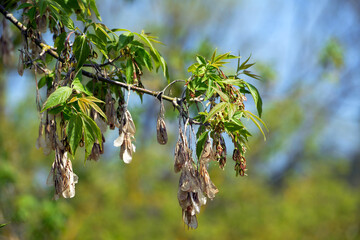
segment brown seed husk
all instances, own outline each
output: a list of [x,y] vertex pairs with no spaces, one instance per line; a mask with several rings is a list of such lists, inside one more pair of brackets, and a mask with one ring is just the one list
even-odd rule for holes
[[158,143],[164,145],[166,144],[168,140],[166,126],[164,119],[160,116],[159,115],[157,122],[157,139]]

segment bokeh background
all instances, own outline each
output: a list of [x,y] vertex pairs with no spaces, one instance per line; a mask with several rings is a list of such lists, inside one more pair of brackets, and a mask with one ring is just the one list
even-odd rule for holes
[[[162,147],[156,143],[156,120],[159,103],[145,96],[143,105],[132,95],[130,109],[137,125],[136,143],[137,151],[131,164],[127,166],[119,159],[117,149],[111,146],[117,133],[107,133],[106,152],[99,162],[84,162],[81,152],[73,163],[74,171],[79,177],[75,198],[52,201],[53,189],[45,184],[53,159],[52,155],[47,157],[35,147],[38,131],[39,116],[36,110],[34,76],[28,69],[22,78],[18,76],[16,69],[19,45],[19,33],[14,30],[9,34],[15,51],[4,66],[4,54],[0,66],[0,224],[11,222],[0,230],[0,239],[270,239],[360,239],[360,2],[356,0],[281,1],[201,0],[121,0],[96,1],[104,23],[111,28],[125,28],[135,31],[144,30],[158,36],[165,45],[159,48],[168,62],[171,79],[184,79],[188,77],[186,70],[197,53],[208,57],[216,47],[221,52],[240,53],[244,60],[251,55],[256,64],[252,69],[264,79],[260,81],[247,79],[258,88],[263,97],[264,109],[263,118],[270,130],[265,142],[257,129],[248,122],[249,126],[254,132],[247,155],[248,177],[235,177],[231,155],[224,172],[213,163],[210,167],[210,175],[221,192],[200,211],[198,230],[189,230],[183,225],[177,199],[178,174],[173,173],[173,154],[177,133],[177,121],[172,108],[168,104],[166,113],[170,142]],[[150,89],[159,90],[167,84],[161,76],[147,74],[144,83]],[[246,108],[255,109],[250,96]]]

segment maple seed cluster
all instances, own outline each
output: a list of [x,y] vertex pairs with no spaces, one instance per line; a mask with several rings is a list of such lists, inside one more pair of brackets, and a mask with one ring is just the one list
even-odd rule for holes
[[175,149],[175,154],[174,171],[177,172],[181,171],[180,179],[179,182],[178,197],[179,204],[182,209],[182,217],[185,224],[191,228],[196,229],[198,225],[196,214],[200,212],[200,207],[206,204],[208,198],[212,200],[215,196],[218,190],[211,180],[207,170],[208,164],[211,160],[215,160],[210,140],[207,139],[198,164],[195,164],[187,139],[181,128],[179,128],[179,137]]

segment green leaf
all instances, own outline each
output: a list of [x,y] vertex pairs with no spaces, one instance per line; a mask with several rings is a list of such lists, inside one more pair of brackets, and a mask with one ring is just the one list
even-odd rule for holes
[[255,74],[254,74],[247,70],[244,70],[243,73],[248,76],[255,79],[260,80],[261,80],[261,77]]
[[220,83],[234,85],[239,86],[243,86],[244,82],[242,79],[223,79],[219,81]]
[[225,129],[228,133],[233,134],[235,132],[237,132],[243,128],[245,127],[242,126],[235,123],[237,122],[225,122],[224,125]]
[[206,131],[202,133],[197,140],[196,146],[196,150],[197,158],[200,159],[201,154],[203,150],[203,148],[207,139],[208,135],[208,132],[210,131]]
[[222,102],[214,106],[208,114],[204,121],[204,123],[208,121],[210,119],[217,113],[220,111],[221,111],[227,107],[228,103],[224,102]]
[[215,59],[216,55],[217,49],[215,49],[212,55],[211,59],[211,63],[213,63]]
[[262,111],[262,100],[258,91],[253,85],[244,81],[245,86],[246,85],[250,92],[254,100],[259,116],[261,117]]
[[160,63],[162,67],[165,78],[169,81],[167,82],[170,83],[170,80],[168,70],[167,64],[163,57],[161,55],[160,57]]
[[126,32],[128,33],[124,33],[119,36],[118,47],[117,45],[117,50],[119,50],[123,48],[127,45],[132,42],[134,38],[134,34],[131,32]]
[[139,49],[135,52],[138,54],[139,58],[140,59],[142,64],[146,66],[149,71],[151,71],[153,67],[152,65],[151,58],[150,54],[144,49]]
[[204,59],[205,58],[199,55],[196,57],[197,62],[200,64],[204,64],[205,65],[206,64],[206,60]]
[[60,106],[57,106],[49,110],[48,113],[51,114],[55,115],[63,111],[64,110],[64,106],[62,105],[58,105]]
[[9,224],[11,222],[7,223],[0,224],[0,228],[1,228]]
[[190,72],[194,73],[197,69],[199,65],[198,63],[196,63],[192,64],[192,65],[188,67],[187,71]]
[[63,103],[69,98],[72,93],[72,89],[66,86],[62,87],[60,87],[55,90],[48,98],[44,104],[43,108],[42,108],[41,112],[43,112],[48,109]]
[[269,130],[266,125],[264,121],[257,116],[251,112],[247,110],[244,110],[244,112],[249,114],[253,116],[255,118],[260,122],[261,122],[267,131],[269,132]]
[[247,62],[248,62],[251,57],[251,55],[244,61],[246,62],[244,62],[239,66],[238,67],[237,72],[241,71],[239,70],[244,70]]
[[133,64],[131,58],[129,58],[128,60],[127,58],[126,69],[126,80],[128,84],[132,84],[133,83],[134,71]]
[[73,47],[74,51],[75,57],[76,58],[78,63],[76,67],[76,70],[80,69],[87,59],[90,53],[90,48],[87,41],[86,36],[86,35],[82,34],[84,35],[77,36],[75,39]]
[[[266,137],[265,134],[260,125],[256,120],[254,117],[255,115],[250,112],[246,110],[244,111],[245,113],[248,118],[249,117],[251,119],[261,132],[263,134],[264,140],[265,141],[266,141]],[[246,114],[246,113],[250,113],[248,114]],[[265,124],[264,126],[266,127]]]
[[66,130],[68,140],[73,157],[74,156],[76,152],[76,150],[82,137],[83,122],[79,114],[74,114],[69,120]]
[[85,155],[85,162],[91,153],[92,149],[97,137],[96,134],[96,128],[94,132],[93,125],[92,123],[91,125],[87,119],[83,117],[82,120],[83,120],[84,134]]
[[230,101],[228,100],[230,100],[228,96],[220,90],[214,87],[213,88],[219,95],[223,100],[223,101],[228,102]]
[[156,62],[160,63],[161,68],[162,66],[164,76],[165,76],[169,83],[169,77],[168,68],[166,63],[164,59],[159,53],[153,46],[147,35],[143,33],[139,34],[137,33],[133,33],[135,34],[143,40],[149,47],[151,51],[151,53],[155,62],[156,64]]
[[90,0],[90,6],[93,11],[100,22],[101,21],[102,21],[101,17],[98,11],[95,0]]
[[18,10],[29,7],[33,6],[33,4],[29,3],[23,3],[16,9]]
[[89,103],[92,108],[97,112],[107,121],[106,115],[105,114],[97,104],[93,102],[91,102]]
[[92,95],[92,93],[84,86],[83,85],[81,82],[82,77],[82,73],[81,72],[83,71],[79,71],[78,75],[75,78],[72,83],[72,88],[79,91],[84,93],[88,95]]
[[66,32],[64,32],[62,33],[56,38],[55,42],[54,47],[56,47],[56,51],[59,55],[65,47]]
[[231,119],[232,119],[235,113],[238,108],[238,106],[232,103],[229,103],[228,114],[228,118]]
[[206,101],[211,97],[212,97],[214,92],[213,81],[212,79],[209,79],[208,83],[208,87],[205,94],[206,96],[205,101]]
[[74,30],[75,28],[74,23],[70,17],[69,16],[61,15],[61,21],[64,26],[71,30]]
[[229,51],[228,53],[223,54],[216,57],[214,61],[214,63],[218,63],[218,65],[221,61],[226,60],[233,59],[237,59],[241,57],[239,56],[231,55]]
[[102,134],[100,129],[94,121],[93,119],[92,119],[88,116],[84,114],[81,114],[83,118],[83,121],[86,121],[90,128],[92,132],[93,136],[95,136],[99,143],[101,148],[102,148]]
[[40,0],[38,4],[39,8],[39,13],[41,17],[43,14],[44,14],[47,7],[47,1],[43,0]]
[[93,96],[88,96],[84,98],[92,102],[103,103],[105,102]]
[[51,74],[43,76],[39,81],[38,84],[38,88],[40,89],[46,85],[49,87],[51,86],[53,79],[53,73],[51,73]]

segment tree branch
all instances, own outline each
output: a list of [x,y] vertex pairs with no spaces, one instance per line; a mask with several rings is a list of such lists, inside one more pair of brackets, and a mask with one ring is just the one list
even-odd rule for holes
[[[119,86],[126,89],[130,89],[135,91],[157,97],[161,91],[159,92],[153,91],[143,88],[117,81],[111,80],[112,79],[102,77],[90,72],[83,70],[82,69],[82,74],[87,77],[111,84]],[[26,26],[25,26],[19,21],[1,5],[0,6],[0,11],[4,16],[7,19],[15,25],[22,33],[22,34],[26,35],[27,30]],[[30,36],[31,40],[42,49],[47,49],[46,52],[52,56],[62,62],[65,60],[61,58],[56,51],[55,52],[52,48],[48,49],[46,44],[42,42],[37,38],[33,36]],[[175,96],[175,98],[165,95],[162,94],[161,96],[163,99],[173,103],[174,104],[176,104],[178,100]]]

